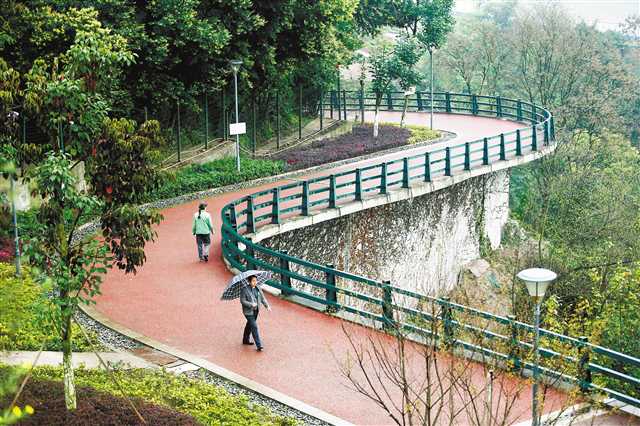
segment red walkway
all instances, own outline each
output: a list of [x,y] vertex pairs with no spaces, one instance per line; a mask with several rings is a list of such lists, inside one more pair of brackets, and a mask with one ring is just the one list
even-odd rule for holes
[[[340,320],[298,305],[268,296],[274,311],[261,310],[259,320],[265,351],[257,354],[255,348],[241,345],[241,336],[244,320],[239,303],[219,301],[221,291],[231,276],[221,259],[219,231],[213,238],[209,263],[198,262],[194,240],[191,234],[191,218],[198,205],[194,202],[164,210],[165,219],[158,229],[158,241],[146,247],[147,262],[137,275],[126,276],[118,270],[110,271],[102,287],[103,295],[98,298],[97,309],[115,322],[158,341],[207,360],[353,423],[365,425],[391,424],[390,419],[378,406],[346,387],[346,381],[339,373],[336,359],[345,360],[348,344],[342,333]],[[521,126],[509,121],[468,116],[436,114],[434,127],[456,133],[458,137],[448,142],[453,144],[513,130]],[[207,199],[215,228],[220,228],[220,210],[227,203],[245,194],[257,191],[259,187],[221,195]],[[531,392],[527,389],[521,396],[513,412],[519,420],[527,419]],[[407,118],[410,123],[427,123],[428,115],[413,113]],[[384,157],[390,159],[426,150],[418,148]],[[383,113],[383,121],[399,120],[399,113]],[[355,326],[356,334],[363,335],[368,330]],[[381,161],[380,157],[361,164]],[[268,188],[284,182],[262,186]],[[328,175],[337,169],[323,171]]]

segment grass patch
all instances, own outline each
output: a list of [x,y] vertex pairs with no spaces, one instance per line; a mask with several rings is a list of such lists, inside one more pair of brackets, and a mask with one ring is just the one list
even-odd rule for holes
[[[174,422],[154,423],[147,419],[148,424],[194,424],[217,425],[296,425],[294,420],[277,416],[264,407],[251,404],[245,396],[233,396],[222,388],[197,380],[171,374],[160,370],[133,369],[131,370],[117,370],[113,373],[127,396],[134,398],[137,408],[143,408],[143,416],[159,413],[176,412],[186,414],[198,422],[189,421],[189,417],[172,415]],[[36,424],[80,424],[91,419],[90,415],[94,416],[91,424],[138,424],[137,419],[111,377],[104,370],[75,369],[75,378],[78,389],[78,411],[72,414],[65,412],[62,388],[62,369],[57,367],[36,367],[33,371],[33,376],[19,404],[30,404],[36,412],[29,420]],[[11,372],[11,367],[0,366],[0,381]],[[0,399],[0,405],[7,405],[10,395]],[[103,416],[114,421],[110,423],[100,421]],[[106,412],[98,412],[97,408],[106,407]],[[55,412],[56,418],[51,417]]]
[[[49,318],[48,313],[52,307],[41,287],[35,283],[30,275],[28,268],[23,268],[23,274],[22,278],[15,277],[15,266],[0,262],[0,350],[15,350],[38,351],[44,341],[44,350],[57,351],[62,350],[61,341]],[[84,337],[76,324],[73,324],[73,351],[90,351],[91,347]],[[100,346],[94,332],[86,330],[94,345]]]

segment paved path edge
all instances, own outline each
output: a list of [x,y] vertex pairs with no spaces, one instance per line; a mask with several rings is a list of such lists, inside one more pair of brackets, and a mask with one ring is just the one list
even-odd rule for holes
[[104,326],[152,348],[166,353],[189,362],[214,374],[273,400],[328,423],[337,426],[353,426],[353,424],[294,398],[226,369],[211,362],[157,341],[127,328],[109,319],[91,306],[80,306],[81,310],[87,315]]

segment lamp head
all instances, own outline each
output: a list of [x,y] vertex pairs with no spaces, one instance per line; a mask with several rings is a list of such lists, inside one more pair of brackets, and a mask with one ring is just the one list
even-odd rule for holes
[[525,284],[530,295],[535,298],[542,298],[544,295],[550,283],[557,278],[557,274],[555,272],[541,268],[532,268],[521,271],[517,275],[518,278],[525,282]]
[[229,62],[234,72],[237,73],[239,69],[243,62],[241,60],[237,60],[237,59],[235,60],[230,60]]

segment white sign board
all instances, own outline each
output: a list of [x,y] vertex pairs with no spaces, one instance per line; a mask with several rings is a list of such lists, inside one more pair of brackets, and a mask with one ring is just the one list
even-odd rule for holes
[[232,135],[241,135],[246,133],[246,124],[245,122],[242,122],[238,123],[231,123],[230,126],[230,130],[229,134]]

